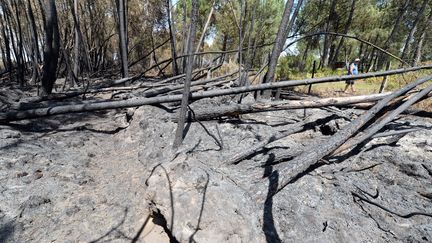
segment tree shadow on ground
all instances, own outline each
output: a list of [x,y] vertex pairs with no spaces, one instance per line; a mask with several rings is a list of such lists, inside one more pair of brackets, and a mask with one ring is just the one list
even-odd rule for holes
[[160,163],[153,167],[153,168],[150,174],[146,180],[145,183],[146,186],[149,186],[149,180],[153,175],[155,173],[156,169],[160,167],[163,170],[167,180],[170,198],[171,218],[170,222],[170,226],[168,229],[168,223],[165,218],[163,214],[159,213],[161,211],[153,212],[153,222],[156,224],[161,226],[164,230],[168,237],[169,237],[170,241],[174,243],[179,241],[172,234],[174,226],[174,218],[175,214],[174,205],[174,199],[172,187],[172,183],[170,178],[168,172],[164,166]]
[[[128,212],[128,208],[125,208],[123,212],[123,216],[119,223],[117,224],[108,231],[105,234],[94,240],[90,241],[90,243],[96,243],[101,242],[112,241],[113,239],[117,239],[121,238],[122,239],[131,240],[131,238],[130,238],[120,230],[120,227],[123,226],[127,217]],[[108,238],[110,239],[105,239]]]
[[15,226],[13,223],[13,221],[10,221],[5,223],[1,225],[0,226],[0,242],[8,242],[8,238],[9,240],[13,235],[15,231]]
[[[43,118],[28,120],[24,122],[18,122],[10,123],[4,126],[20,132],[28,138],[20,138],[10,143],[0,147],[0,150],[15,148],[23,143],[37,140],[47,136],[64,132],[85,131],[101,134],[115,134],[128,127],[119,127],[109,130],[100,130],[89,127],[90,124],[84,123],[96,119],[105,119],[109,118],[107,112],[97,112],[94,114],[86,115],[78,114],[73,117],[61,115],[48,118]],[[67,128],[61,128],[65,126],[72,126]],[[32,135],[37,134],[39,135],[32,136]]]
[[269,181],[268,191],[266,199],[264,204],[263,221],[263,226],[262,228],[266,238],[267,243],[277,243],[282,242],[279,236],[276,228],[274,223],[273,208],[273,192],[277,190],[278,187],[279,173],[277,170],[273,171],[273,167],[270,164],[272,164],[275,156],[271,153],[269,158],[266,162],[266,164],[270,165],[265,167],[264,173],[263,177],[267,177]]
[[199,216],[198,220],[197,225],[195,228],[194,232],[192,234],[189,238],[189,243],[196,242],[194,239],[194,237],[196,234],[200,229],[200,225],[204,209],[205,202],[206,196],[206,194],[210,178],[209,174],[206,172],[205,171],[207,178],[206,183],[205,183],[202,194],[202,201]]

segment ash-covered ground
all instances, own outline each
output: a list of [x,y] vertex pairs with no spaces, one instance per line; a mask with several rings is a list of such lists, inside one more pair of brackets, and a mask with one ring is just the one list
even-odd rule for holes
[[[146,106],[134,109],[63,115],[17,122],[0,126],[0,242],[258,242],[432,242],[432,119],[405,116],[391,123],[386,129],[421,128],[397,140],[393,137],[376,138],[359,147],[349,155],[336,161],[323,162],[271,198],[261,200],[278,181],[269,181],[269,174],[276,173],[290,162],[289,158],[281,162],[273,162],[276,155],[289,151],[294,156],[303,151],[306,145],[313,144],[318,146],[330,139],[332,134],[362,112],[357,110],[319,109],[308,109],[305,118],[302,110],[279,111],[242,115],[238,117],[188,124],[184,144],[176,154],[171,150],[176,124],[170,120],[177,111],[168,106]],[[283,131],[305,119],[316,121],[302,131],[270,144],[262,151],[233,166],[225,163],[233,156],[279,131]],[[229,99],[203,99],[192,104],[192,108],[219,105]]]

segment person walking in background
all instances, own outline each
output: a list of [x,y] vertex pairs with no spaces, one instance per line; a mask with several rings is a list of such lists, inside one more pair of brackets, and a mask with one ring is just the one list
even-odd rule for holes
[[[348,71],[348,75],[358,75],[358,64],[360,63],[360,59],[358,58],[356,58],[353,63],[350,64]],[[344,92],[345,94],[350,86],[353,93],[355,92],[354,85],[355,80],[347,80],[346,83],[345,90],[344,88]]]

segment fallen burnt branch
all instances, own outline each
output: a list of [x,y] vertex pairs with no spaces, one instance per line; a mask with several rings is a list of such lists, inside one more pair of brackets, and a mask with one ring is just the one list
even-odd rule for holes
[[372,139],[377,138],[393,136],[403,135],[408,133],[415,132],[421,130],[421,128],[407,128],[409,129],[405,129],[399,130],[391,131],[379,133],[376,134],[371,137]]
[[298,132],[302,131],[307,123],[308,122],[301,122],[294,124],[290,129],[273,135],[254,145],[247,150],[235,155],[229,159],[224,162],[224,164],[236,164],[243,160],[244,159],[260,151],[268,144],[281,139]]
[[[290,160],[300,155],[304,151],[290,151],[282,150],[284,151],[280,151],[273,153],[272,165],[281,163],[285,162],[290,163],[289,159]],[[387,137],[398,136],[402,136],[409,133],[414,132],[421,130],[421,128],[408,128],[410,129],[405,129],[378,133],[371,137],[371,139]],[[267,166],[268,164],[263,163],[261,166]]]
[[[93,104],[80,105],[62,106],[54,106],[40,109],[30,110],[23,112],[16,111],[14,112],[0,113],[0,122],[6,122],[16,120],[32,118],[60,114],[108,109],[123,108],[162,103],[167,103],[181,100],[182,96],[180,95],[148,98],[140,98],[118,101],[112,101],[100,102]],[[346,80],[352,80],[383,76],[393,74],[398,74],[432,68],[432,64],[427,66],[409,68],[363,74],[355,76],[351,75],[299,80],[283,81],[275,83],[267,83],[263,84],[239,87],[228,89],[222,89],[207,91],[195,92],[190,94],[192,100],[227,95],[231,95],[244,93],[254,91],[303,85],[314,83],[335,82]]]
[[[431,118],[432,116],[432,112],[420,109],[414,108],[408,108],[402,112],[402,114],[416,116],[420,117]],[[368,110],[369,109],[375,105],[375,103],[359,103],[355,104],[352,104],[344,106],[341,107],[352,107],[358,109]],[[420,100],[415,103],[418,103],[425,99],[432,97],[432,92],[425,96]]]
[[[139,74],[131,77],[115,80],[102,84],[99,85],[91,89],[90,90],[88,86],[85,90],[81,91],[75,91],[67,93],[53,93],[47,96],[41,97],[33,97],[25,99],[23,102],[27,103],[34,102],[38,102],[52,100],[61,100],[71,98],[88,93],[97,93],[99,89],[100,90],[103,90],[112,86],[123,84],[130,81],[134,81],[141,78],[143,74]],[[16,106],[19,107],[19,104]]]
[[[183,79],[185,76],[185,74],[181,74],[174,76],[164,79],[159,82],[163,83],[168,83],[176,80]],[[206,70],[210,69],[207,67],[203,67],[205,68],[201,68],[193,71],[193,74],[195,74],[205,70]]]
[[[216,54],[221,55],[226,54],[235,53],[239,52],[239,48],[234,50],[219,51],[215,51],[197,52],[192,54],[192,56],[199,56],[211,54]],[[168,66],[173,60],[172,58],[168,58],[159,62],[148,68],[144,71],[145,73],[163,64],[167,64]],[[266,44],[258,45],[254,48],[260,48],[270,46],[274,44],[275,43],[264,43]],[[183,55],[178,55],[176,58],[176,60],[184,58],[188,56],[189,55],[185,54]],[[249,47],[245,47],[241,50],[244,51],[249,49]],[[134,61],[133,65],[137,64]]]
[[[76,91],[65,93],[53,93],[48,96],[44,97],[35,97],[29,98],[17,104],[14,109],[23,109],[27,109],[32,106],[29,104],[31,103],[54,100],[62,100],[71,98],[76,97],[82,95],[93,93],[97,93],[110,91],[129,90],[133,90],[143,88],[148,88],[166,86],[168,82],[174,81],[182,78],[186,75],[182,74],[161,80],[154,84],[150,85],[143,85],[131,87],[120,87],[112,88],[112,86],[120,85],[130,81],[132,82],[142,77],[144,73],[137,75],[132,77],[115,80],[105,83],[101,84],[90,89],[88,88],[84,90],[80,91]],[[197,69],[192,73],[198,73],[205,70],[210,69],[207,67],[205,68]]]
[[[86,92],[86,94],[95,93],[105,92],[120,91],[126,91],[147,88],[158,87],[155,89],[151,90],[140,93],[139,96],[148,97],[152,97],[167,93],[179,91],[183,88],[183,84],[174,85],[168,86],[165,84],[157,83],[159,84],[147,85],[142,85],[134,87],[124,87],[106,88],[95,90],[91,90]],[[26,110],[40,108],[46,108],[51,105],[51,106],[55,105],[59,106],[83,104],[91,104],[95,102],[95,101],[83,101],[79,102],[75,101],[71,102],[59,102],[53,103],[53,100],[62,100],[59,98],[66,96],[62,96],[55,99],[48,100],[37,102],[22,102],[12,106],[12,109],[17,110]],[[209,79],[194,81],[191,83],[192,87],[191,91],[198,91],[203,89],[207,89],[213,86],[215,87],[221,84],[236,80],[235,79],[237,78],[225,79],[234,75],[238,72],[236,70],[235,72],[222,76]],[[67,98],[71,98],[74,96],[70,96]],[[104,102],[102,101],[97,101],[98,102]]]
[[[328,106],[338,106],[359,103],[378,101],[390,93],[384,94],[376,94],[359,96],[327,98],[312,100],[296,100],[275,102],[244,104],[237,104],[215,107],[204,108],[196,109],[196,120],[209,120],[225,116],[237,116],[241,114],[262,112],[280,110],[311,108],[316,108]],[[172,121],[177,121],[174,117]]]
[[[173,91],[182,89],[184,86],[184,84],[180,84],[176,85],[168,86],[158,88],[153,90],[146,91],[140,94],[146,97],[151,97],[166,93]],[[193,81],[191,82],[191,86],[195,86],[207,84],[213,82],[219,81],[232,76],[236,74],[239,71],[236,71],[222,76],[209,79]]]
[[363,126],[377,115],[392,100],[408,92],[418,86],[432,79],[432,76],[427,76],[407,85],[404,87],[387,96],[376,104],[376,105],[339,131],[334,135],[325,143],[320,144],[320,146],[308,146],[301,155],[290,161],[289,165],[279,171],[279,173],[270,175],[274,179],[280,178],[277,188],[268,195],[272,196],[289,184],[295,180],[312,166],[316,164],[325,157],[329,155],[343,144],[352,136],[360,130]]
[[167,40],[156,46],[149,52],[144,55],[138,59],[132,62],[128,65],[128,68],[130,68],[137,64],[141,61],[148,57],[150,55],[156,50],[164,45],[170,41],[170,39],[167,39]]
[[[276,133],[260,142],[254,145],[247,150],[235,155],[229,159],[225,161],[225,164],[238,164],[242,160],[248,157],[261,151],[269,144],[275,141],[282,139],[291,135],[297,133],[316,127],[318,125],[323,124],[338,117],[337,115],[331,115],[331,116],[313,121],[311,121],[309,117],[305,121],[294,124],[287,130]],[[275,155],[275,159],[272,163],[276,161],[280,161],[287,157],[292,157],[292,152],[289,152],[289,154],[285,156],[285,152],[282,157]]]
[[432,217],[432,213],[424,212],[413,212],[405,214],[401,213],[399,213],[384,206],[370,200],[362,196],[357,193],[353,192],[351,192],[351,193],[355,202],[357,199],[363,202],[365,202],[372,205],[377,207],[391,214],[398,216],[402,218],[410,218],[414,216],[421,216]]
[[358,134],[353,138],[349,140],[341,146],[336,150],[334,151],[333,155],[340,153],[361,143],[371,137],[385,126],[385,125],[393,120],[405,110],[412,105],[425,96],[429,94],[432,90],[432,84],[426,88],[422,90],[422,91],[411,97],[408,100],[391,112],[385,115],[378,121],[372,125],[364,131]]

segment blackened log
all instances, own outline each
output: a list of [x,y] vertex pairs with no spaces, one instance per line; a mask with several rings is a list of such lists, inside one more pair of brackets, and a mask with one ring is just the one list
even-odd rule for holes
[[308,146],[301,155],[290,161],[290,163],[284,168],[278,171],[278,175],[274,174],[270,175],[270,177],[276,176],[280,178],[277,189],[269,194],[272,196],[289,184],[297,179],[304,172],[337,149],[356,133],[368,122],[372,119],[392,100],[408,92],[418,86],[432,79],[431,75],[426,77],[422,78],[415,81],[389,95],[380,101],[373,107],[339,131],[328,140],[327,143],[323,143],[318,146]]
[[[111,109],[132,107],[146,105],[162,103],[167,103],[181,100],[181,95],[174,95],[170,96],[149,98],[141,98],[119,101],[113,101],[99,102],[95,104],[88,104],[85,106],[54,106],[42,109],[32,110],[26,111],[25,113],[17,112],[0,113],[0,122],[33,118],[44,116],[77,112],[82,112],[107,109]],[[230,89],[222,89],[207,91],[195,92],[190,94],[190,99],[193,100],[212,97],[237,94],[261,90],[296,86],[301,85],[306,85],[314,83],[335,82],[346,80],[351,80],[362,79],[370,77],[377,77],[387,75],[396,74],[432,68],[432,64],[427,66],[417,67],[380,72],[373,72],[355,76],[351,75],[311,79],[299,80],[283,81],[275,83],[270,83],[232,88]]]
[[337,149],[333,154],[337,154],[342,152],[359,144],[371,137],[380,130],[388,123],[393,120],[405,110],[412,105],[421,99],[429,94],[432,90],[432,84],[415,95],[411,97],[401,105],[391,112],[385,115],[381,118],[374,124],[364,131],[358,134],[353,138],[349,140],[344,144]]
[[350,104],[379,101],[390,93],[385,94],[380,94],[346,97],[326,98],[314,100],[295,100],[275,102],[243,104],[237,104],[215,107],[202,108],[195,110],[195,119],[200,121],[205,120],[210,120],[225,116],[237,116],[241,114],[262,112],[280,110],[311,108],[316,108],[330,106],[344,106]]

